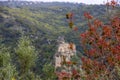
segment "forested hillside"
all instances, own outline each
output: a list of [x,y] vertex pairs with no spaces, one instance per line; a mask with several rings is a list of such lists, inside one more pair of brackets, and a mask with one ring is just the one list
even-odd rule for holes
[[[80,56],[81,56],[82,51],[83,53],[79,40],[80,40],[80,36],[79,34],[83,32],[88,28],[87,25],[87,21],[84,17],[83,15],[86,11],[93,15],[96,18],[94,19],[98,18],[106,23],[107,23],[107,18],[104,16],[108,16],[106,13],[106,6],[104,5],[88,5],[81,3],[80,4],[76,3],[57,3],[59,2],[47,3],[40,2],[38,3],[32,2],[28,2],[22,1],[24,2],[0,2],[0,46],[1,52],[3,46],[8,48],[9,51],[11,56],[11,61],[13,65],[17,65],[17,67],[18,72],[20,68],[19,64],[20,65],[17,61],[19,57],[19,55],[23,55],[21,54],[19,54],[20,46],[24,46],[29,45],[35,46],[35,47],[32,51],[38,55],[37,61],[35,64],[37,65],[32,68],[32,69],[34,73],[35,74],[39,75],[44,80],[48,80],[45,78],[48,76],[45,74],[48,74],[47,72],[45,73],[44,68],[48,69],[49,67],[52,69],[54,68],[50,65],[46,65],[49,63],[53,63],[53,57],[56,51],[57,45],[57,38],[60,36],[64,36],[66,41],[75,43],[77,47],[77,55]],[[68,12],[72,12],[74,16],[74,26],[72,27],[78,27],[79,32],[75,32],[74,29],[69,28],[68,22],[66,19],[66,13],[70,13]],[[33,79],[24,79],[27,80],[35,80]],[[27,45],[22,45],[22,43],[24,43]],[[26,36],[30,38],[22,37],[25,36]],[[23,41],[25,40],[29,41],[27,42]],[[31,58],[30,60],[31,60],[35,61]],[[33,74],[33,73],[30,73],[30,75]],[[118,6],[118,10],[120,10],[119,8]],[[17,49],[16,51],[16,47],[18,47]],[[28,48],[24,47],[22,48],[26,48],[27,49]],[[21,73],[18,73],[18,74],[19,75]],[[44,77],[43,76],[47,76],[46,77]],[[21,80],[23,80],[22,77]],[[52,77],[51,80],[53,80]],[[17,46],[20,45],[19,47]]]
[[[71,12],[75,13],[74,14],[74,18],[75,26],[77,26],[81,32],[85,31],[86,27],[86,23],[85,19],[83,15],[84,12],[89,11],[93,16],[100,17],[102,20],[104,17],[105,13],[106,9],[105,9],[104,5],[89,5],[81,4],[63,3],[41,3],[25,5],[18,4],[17,2],[14,2],[10,5],[9,3],[8,7],[4,6],[1,6],[0,9],[0,20],[1,20],[0,24],[1,35],[3,38],[2,42],[5,43],[10,44],[14,44],[15,41],[13,40],[17,40],[20,36],[20,35],[23,31],[25,34],[25,35],[29,35],[32,39],[33,36],[37,44],[38,43],[40,44],[36,45],[37,48],[41,47],[38,45],[47,44],[47,41],[51,41],[51,42],[57,39],[58,36],[62,35],[66,36],[66,39],[71,38],[68,40],[72,41],[77,39],[76,38],[79,36],[70,36],[70,34],[73,34],[71,29],[68,28],[68,26],[67,21],[65,17],[66,13]],[[7,5],[6,1],[4,4],[4,5],[6,4]],[[23,2],[26,3],[28,2]]]

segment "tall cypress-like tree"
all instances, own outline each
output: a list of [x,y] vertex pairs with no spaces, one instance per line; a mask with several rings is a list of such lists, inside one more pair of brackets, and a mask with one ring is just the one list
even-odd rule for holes
[[20,80],[35,80],[34,77],[35,79],[35,75],[33,71],[32,72],[32,68],[36,65],[35,64],[37,58],[37,54],[35,50],[35,48],[32,44],[31,39],[30,41],[29,37],[23,36],[19,39],[18,44],[18,46],[15,50],[16,53],[18,57],[18,61],[20,66],[20,74],[19,72],[20,76]]

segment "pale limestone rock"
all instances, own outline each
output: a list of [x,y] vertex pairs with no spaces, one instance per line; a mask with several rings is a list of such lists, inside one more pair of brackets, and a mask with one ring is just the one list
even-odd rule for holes
[[65,59],[66,62],[70,61],[72,56],[76,55],[76,47],[74,43],[73,45],[73,49],[70,49],[70,44],[65,42],[64,37],[59,37],[57,41],[58,43],[58,49],[55,55],[55,68],[63,66],[61,64]]

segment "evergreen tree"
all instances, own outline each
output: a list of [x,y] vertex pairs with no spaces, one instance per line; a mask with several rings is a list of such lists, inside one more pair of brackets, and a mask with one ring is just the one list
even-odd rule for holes
[[15,50],[16,53],[18,57],[18,61],[20,66],[20,74],[19,72],[20,76],[20,80],[35,80],[34,77],[35,79],[35,75],[33,71],[32,70],[35,65],[36,60],[37,58],[37,54],[35,50],[35,48],[36,47],[32,46],[31,42],[32,43],[30,39],[28,38],[30,37],[22,36],[18,42],[18,46]]

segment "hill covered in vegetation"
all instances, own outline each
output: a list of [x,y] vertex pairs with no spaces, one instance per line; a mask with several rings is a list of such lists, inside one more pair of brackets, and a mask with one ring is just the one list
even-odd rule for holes
[[[56,2],[50,3],[37,2],[39,3],[31,2],[27,2],[23,1],[21,2],[0,2],[0,45],[3,44],[8,47],[10,47],[10,51],[14,53],[12,54],[13,58],[13,62],[15,61],[15,57],[16,57],[14,49],[19,44],[17,44],[20,37],[24,35],[29,37],[35,47],[37,52],[38,52],[39,58],[37,64],[36,68],[35,66],[36,72],[36,73],[40,75],[44,75],[46,74],[42,74],[43,66],[47,64],[44,63],[48,63],[53,62],[53,56],[55,53],[57,46],[57,40],[58,36],[64,36],[67,41],[69,42],[73,42],[77,45],[78,55],[81,55],[82,51],[81,46],[80,48],[79,38],[80,38],[79,34],[83,32],[87,29],[87,22],[83,15],[86,11],[91,13],[95,17],[105,21],[106,23],[107,18],[103,17],[106,16],[106,10],[105,5],[87,5],[82,3],[78,4],[68,3],[60,3]],[[74,30],[69,28],[68,22],[66,19],[66,13],[72,12],[74,15],[74,27],[78,26],[79,32],[75,32]],[[16,64],[18,63],[16,62],[15,62]]]
[[[83,15],[84,12],[89,11],[93,16],[102,18],[103,20],[104,16],[100,16],[104,14],[105,14],[106,8],[105,10],[104,5],[88,5],[82,4],[64,3],[56,3],[58,2],[50,3],[31,3],[30,1],[28,6],[28,2],[13,2],[10,4],[6,2],[2,2],[1,4],[5,3],[4,4],[4,5],[0,7],[0,29],[1,35],[3,39],[2,42],[11,44],[15,42],[14,40],[18,39],[22,31],[23,32],[27,35],[29,35],[32,39],[34,36],[34,38],[37,43],[38,41],[40,45],[43,44],[47,44],[47,41],[51,41],[51,42],[57,39],[57,37],[61,35],[65,35],[66,39],[70,37],[72,42],[73,40],[71,39],[76,39],[78,37],[74,36],[70,36],[70,34],[73,34],[73,31],[70,29],[68,27],[67,21],[65,17],[66,13],[71,12],[75,13],[74,14],[74,18],[75,26],[77,26],[81,32],[85,31],[86,27],[86,21]],[[39,48],[39,44],[37,47]],[[6,7],[7,6],[9,7]]]

